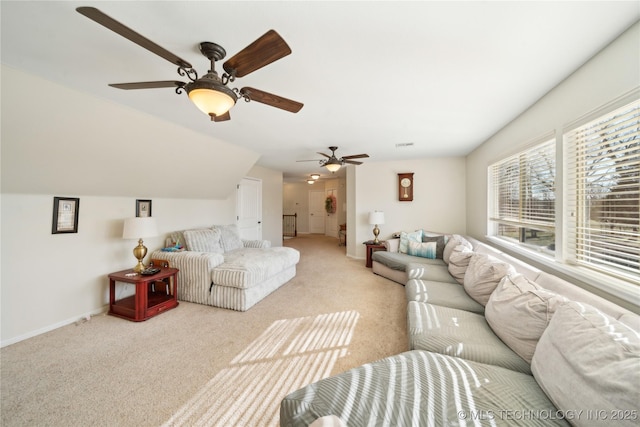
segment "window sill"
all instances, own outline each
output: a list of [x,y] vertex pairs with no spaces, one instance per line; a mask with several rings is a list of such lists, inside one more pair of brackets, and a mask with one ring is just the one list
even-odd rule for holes
[[[607,298],[603,293],[616,297],[636,307],[636,313],[640,307],[640,286],[631,282],[618,278],[600,273],[583,267],[559,263],[551,256],[529,250],[515,244],[507,242],[502,239],[491,236],[485,236],[486,240],[493,245],[510,253],[527,262],[551,273],[558,273],[559,276],[566,276],[578,281],[577,285],[585,288],[589,287],[594,289],[586,289]],[[582,283],[587,286],[581,286]]]

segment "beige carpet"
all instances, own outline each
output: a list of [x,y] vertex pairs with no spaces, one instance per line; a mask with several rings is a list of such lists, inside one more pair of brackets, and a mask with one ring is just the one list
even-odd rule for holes
[[279,422],[279,403],[288,393],[316,380],[407,349],[405,295],[401,285],[375,275],[364,266],[364,261],[349,259],[336,239],[323,236],[305,235],[284,241],[286,245],[302,251],[297,276],[247,312],[239,312],[182,302],[177,308],[144,322],[136,323],[106,315],[95,316],[86,322],[68,326],[1,349],[1,423],[3,427],[28,426],[277,426]]

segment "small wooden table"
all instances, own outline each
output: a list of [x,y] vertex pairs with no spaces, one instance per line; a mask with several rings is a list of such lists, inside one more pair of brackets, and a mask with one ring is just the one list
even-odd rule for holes
[[364,243],[366,246],[366,267],[371,269],[372,265],[372,256],[373,252],[381,250],[385,252],[386,248],[383,241],[381,241],[377,244],[372,241],[369,241]]
[[[108,275],[110,282],[110,293],[109,314],[115,316],[134,321],[144,321],[162,312],[178,306],[177,293],[178,282],[177,277],[178,269],[172,268],[161,268],[160,272],[153,275],[145,275],[137,274],[133,275],[134,271],[130,269],[117,272]],[[116,282],[130,283],[135,285],[135,294],[116,301]]]

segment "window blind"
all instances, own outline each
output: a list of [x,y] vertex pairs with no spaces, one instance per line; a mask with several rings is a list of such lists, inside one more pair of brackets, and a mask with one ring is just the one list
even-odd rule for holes
[[555,227],[555,140],[550,140],[494,164],[490,168],[493,197],[493,207],[490,219],[500,224],[553,231]]
[[640,283],[640,99],[566,133],[564,137],[567,177],[566,183],[567,233],[567,260],[608,273],[621,274],[626,278],[631,277],[636,283]]

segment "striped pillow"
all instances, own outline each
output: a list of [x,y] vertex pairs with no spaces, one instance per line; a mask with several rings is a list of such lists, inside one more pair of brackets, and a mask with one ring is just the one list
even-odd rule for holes
[[205,229],[200,229],[196,230],[187,230],[183,232],[188,250],[200,252],[206,252],[223,253],[223,250],[220,244],[220,240],[221,234],[219,230]]
[[407,254],[420,257],[431,259],[437,259],[437,242],[427,242],[421,243],[413,241],[409,241],[408,244]]

